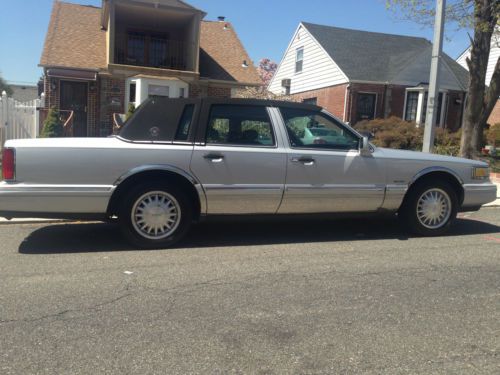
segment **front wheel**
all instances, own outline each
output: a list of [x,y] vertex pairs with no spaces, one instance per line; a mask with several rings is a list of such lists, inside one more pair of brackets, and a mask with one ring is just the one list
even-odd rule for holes
[[192,207],[185,194],[174,186],[141,185],[128,193],[122,203],[118,218],[122,232],[129,241],[140,248],[164,248],[172,246],[182,238],[189,230],[192,220]]
[[458,207],[458,199],[455,190],[448,184],[444,182],[424,182],[415,186],[408,192],[408,196],[400,211],[400,213],[410,230],[420,235],[431,236],[441,235],[448,231],[456,218]]

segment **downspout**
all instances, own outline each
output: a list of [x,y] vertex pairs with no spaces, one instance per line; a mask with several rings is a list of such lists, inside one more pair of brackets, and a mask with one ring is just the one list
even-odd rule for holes
[[344,106],[343,117],[343,121],[346,122],[346,120],[347,104],[348,92],[350,88],[350,84],[347,84],[345,91]]

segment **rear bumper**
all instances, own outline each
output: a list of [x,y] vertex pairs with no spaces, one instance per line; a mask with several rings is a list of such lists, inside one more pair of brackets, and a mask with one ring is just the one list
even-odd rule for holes
[[464,191],[464,200],[461,208],[477,207],[495,201],[497,198],[497,186],[490,182],[482,184],[467,184],[463,185]]
[[0,182],[0,217],[14,218],[17,217],[49,217],[84,216],[88,214],[102,215],[106,213],[109,201],[115,188],[114,186],[89,185],[82,186],[72,185],[35,185],[18,183],[14,184],[4,182]]

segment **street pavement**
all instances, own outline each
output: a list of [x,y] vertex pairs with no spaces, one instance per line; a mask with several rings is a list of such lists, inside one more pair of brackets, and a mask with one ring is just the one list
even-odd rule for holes
[[500,374],[500,208],[485,208],[478,212],[462,214],[449,236],[426,238],[407,236],[395,220],[317,220],[221,221],[198,224],[176,249],[139,252],[123,242],[116,225],[96,223],[49,223],[0,225],[0,374],[383,374]]

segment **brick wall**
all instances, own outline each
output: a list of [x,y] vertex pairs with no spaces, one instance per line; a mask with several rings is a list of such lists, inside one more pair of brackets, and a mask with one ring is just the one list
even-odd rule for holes
[[346,84],[342,85],[332,86],[316,90],[307,91],[297,94],[292,95],[293,98],[300,101],[307,99],[317,98],[317,105],[324,107],[328,111],[342,120],[344,116],[344,109]]
[[403,119],[404,113],[404,108],[406,92],[406,87],[400,86],[390,86],[390,98],[388,97],[385,99],[388,100],[388,106],[389,110],[387,115],[389,116],[387,117],[394,116],[398,117]]
[[497,102],[488,120],[488,123],[491,125],[498,123],[500,123],[500,100],[497,100]]
[[98,125],[98,136],[106,136],[112,133],[113,121],[113,113],[125,113],[124,102],[125,104],[125,79],[118,77],[101,77],[99,86]]

